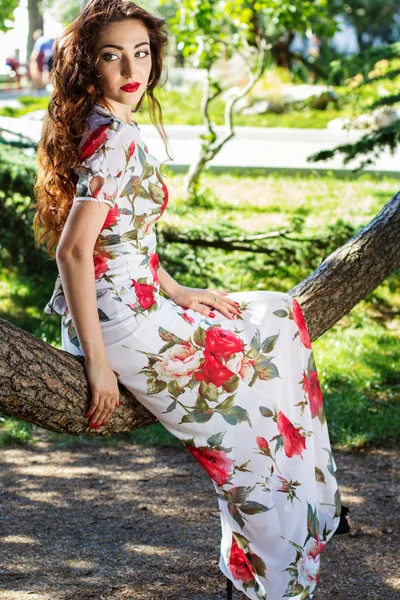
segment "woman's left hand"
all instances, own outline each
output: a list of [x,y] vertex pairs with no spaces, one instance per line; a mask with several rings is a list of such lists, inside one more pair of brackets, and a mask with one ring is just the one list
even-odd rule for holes
[[238,307],[239,303],[226,297],[229,292],[224,290],[222,291],[212,288],[205,289],[197,288],[192,288],[181,285],[179,286],[171,299],[177,304],[186,309],[190,308],[206,316],[215,317],[214,308],[230,319],[234,319],[242,314]]

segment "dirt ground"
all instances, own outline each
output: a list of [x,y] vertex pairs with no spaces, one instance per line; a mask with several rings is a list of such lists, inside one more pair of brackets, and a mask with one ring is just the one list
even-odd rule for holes
[[[224,600],[226,596],[226,579],[219,570],[220,519],[215,491],[208,476],[185,448],[137,446],[123,439],[113,446],[96,445],[78,442],[75,446],[58,446],[40,433],[35,447],[11,447],[0,450],[0,600]],[[352,521],[352,535],[334,536],[321,555],[321,581],[314,600],[387,600],[400,598],[399,478],[394,468],[399,465],[399,451],[393,447],[356,451],[341,450],[333,448],[343,504],[350,506]],[[245,600],[245,596],[235,589],[234,600]]]

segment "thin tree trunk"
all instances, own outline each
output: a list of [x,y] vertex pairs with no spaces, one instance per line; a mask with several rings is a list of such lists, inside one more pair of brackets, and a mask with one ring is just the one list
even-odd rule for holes
[[33,34],[37,29],[41,29],[43,32],[44,26],[42,8],[42,0],[28,0],[27,6],[28,10],[28,28],[27,51],[27,62],[29,62],[29,58],[32,52],[35,41],[33,38]]
[[[102,431],[97,432],[88,427],[87,411],[89,406],[90,393],[82,361],[68,353],[56,349],[41,340],[0,318],[0,410],[7,415],[13,415],[52,431],[91,436],[95,435],[110,436],[125,432],[156,422],[156,418],[121,385],[121,404]],[[356,304],[370,293],[400,265],[400,192],[392,199],[372,221],[345,244],[324,260],[316,271],[289,291],[301,303],[312,341],[323,334],[353,308]]]
[[[235,134],[233,127],[233,111],[235,104],[249,93],[261,77],[267,67],[266,60],[268,47],[265,39],[258,39],[258,45],[257,66],[253,69],[249,66],[251,61],[249,56],[242,55],[248,60],[249,64],[247,67],[248,81],[244,87],[230,96],[226,103],[224,110],[224,122],[226,134],[218,140],[210,115],[210,103],[223,91],[212,82],[211,73],[211,66],[207,73],[207,77],[201,107],[203,121],[206,127],[205,140],[202,140],[199,154],[197,159],[190,167],[184,178],[183,193],[184,197],[190,202],[197,196],[200,184],[201,177],[207,165],[221,150],[224,146]],[[212,92],[215,88],[217,87],[217,92]]]

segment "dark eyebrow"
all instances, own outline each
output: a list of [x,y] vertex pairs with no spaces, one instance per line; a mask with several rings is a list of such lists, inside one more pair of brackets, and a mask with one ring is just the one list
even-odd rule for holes
[[[124,50],[124,48],[118,45],[112,44],[108,44],[103,46],[99,49],[101,50],[106,47],[111,47],[115,48],[119,50]],[[150,45],[149,42],[142,42],[135,45],[134,48],[136,48],[145,44]]]

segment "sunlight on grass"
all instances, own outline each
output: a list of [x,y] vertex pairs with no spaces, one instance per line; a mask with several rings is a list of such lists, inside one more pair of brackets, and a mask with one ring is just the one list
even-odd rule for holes
[[[307,108],[301,110],[293,108],[282,114],[271,113],[255,115],[249,115],[237,113],[233,116],[235,126],[266,127],[325,128],[328,122],[334,118],[352,116],[353,112],[352,106],[348,105],[340,109],[329,108],[325,110],[318,110]],[[164,125],[201,125],[203,122],[200,108],[202,99],[202,88],[198,85],[192,85],[190,92],[184,92],[180,89],[167,91],[161,87],[156,90],[156,95],[162,107]],[[25,106],[18,108],[6,106],[0,108],[0,116],[17,118],[26,115],[35,110],[47,110],[50,97],[36,97],[27,95],[18,97],[18,101]],[[210,115],[215,125],[224,125],[224,111],[225,105],[223,99],[219,98],[210,104]],[[143,124],[151,124],[151,119],[149,113],[147,98],[145,98],[142,106],[133,118]]]
[[[365,174],[357,178],[351,176],[338,179],[332,176],[315,174],[290,175],[274,174],[254,176],[233,169],[228,173],[216,174],[209,171],[203,176],[203,184],[210,189],[211,208],[189,205],[182,197],[183,175],[170,173],[167,180],[171,200],[158,231],[161,235],[164,226],[177,226],[180,232],[201,226],[204,233],[209,226],[210,235],[229,235],[230,227],[237,227],[248,232],[267,232],[293,224],[293,218],[304,219],[304,230],[299,237],[328,239],[338,232],[328,228],[342,221],[357,229],[368,223],[383,207],[398,190],[398,180]],[[359,447],[369,442],[400,439],[400,354],[399,350],[400,270],[389,277],[371,294],[313,344],[316,361],[322,387],[331,440],[337,444]],[[221,249],[192,247],[171,243],[168,248],[160,247],[160,256],[171,275],[184,285],[207,287],[212,283],[233,291],[264,289],[286,291],[320,264],[321,255],[296,254],[292,264],[280,264],[266,254],[236,251],[228,253]],[[43,309],[53,290],[54,281],[20,275],[17,270],[3,267],[0,271],[0,316],[59,348],[60,344],[60,317],[44,314]],[[160,422],[114,438],[91,438],[63,435],[45,431],[47,436],[61,445],[114,443],[123,438],[138,444],[180,446],[180,442],[160,424]],[[17,419],[0,419],[0,444],[25,443],[31,440],[33,426]]]
[[198,211],[202,212],[202,220],[211,221],[221,218],[229,218],[233,223],[250,231],[270,230],[275,227],[284,227],[293,213],[305,216],[305,225],[309,235],[319,231],[331,220],[342,219],[360,227],[376,215],[399,189],[399,181],[393,178],[378,179],[368,174],[364,174],[358,178],[338,179],[333,176],[313,174],[290,175],[270,174],[257,177],[224,174],[206,173],[203,178],[203,187],[211,187],[214,195],[218,198],[212,211],[190,206],[182,199],[183,175],[170,173],[167,182],[171,200],[164,221],[176,225],[184,226],[198,221]]
[[[388,330],[387,323],[379,324],[370,318],[368,305],[364,300],[352,310],[346,317],[313,343],[313,348],[320,379],[330,430],[331,440],[346,445],[358,445],[372,440],[397,439],[400,431],[400,357],[399,348],[400,318],[397,313],[390,322],[392,331]],[[382,294],[385,283],[380,286]],[[341,325],[344,319],[348,325]]]

